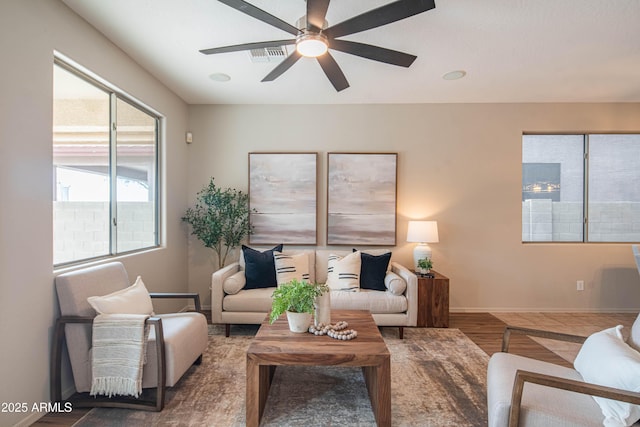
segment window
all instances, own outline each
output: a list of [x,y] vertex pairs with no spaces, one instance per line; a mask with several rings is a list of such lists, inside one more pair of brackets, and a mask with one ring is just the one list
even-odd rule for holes
[[640,134],[583,134],[578,135],[523,135],[522,154],[522,242],[640,242]]
[[54,266],[158,246],[158,197],[157,178],[159,125],[160,117],[119,91],[81,72],[57,58],[54,64],[53,155],[54,192],[53,197]]

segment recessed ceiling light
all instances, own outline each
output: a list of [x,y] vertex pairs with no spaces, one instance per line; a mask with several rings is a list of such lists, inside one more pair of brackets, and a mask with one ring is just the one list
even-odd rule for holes
[[210,75],[209,74],[209,78],[214,81],[219,82],[226,82],[230,80],[231,78],[230,76],[224,73],[214,73]]
[[443,79],[448,80],[456,80],[462,78],[466,75],[466,71],[462,70],[455,70],[457,71],[452,71],[447,73],[442,76]]

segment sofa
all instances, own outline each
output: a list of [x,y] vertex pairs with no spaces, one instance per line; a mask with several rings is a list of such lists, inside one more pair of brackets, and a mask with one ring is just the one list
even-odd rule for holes
[[[298,266],[297,277],[315,283],[330,285],[331,310],[369,310],[378,326],[399,327],[399,337],[403,338],[403,326],[417,326],[417,275],[397,262],[390,261],[391,251],[381,249],[357,251],[321,249],[303,249],[283,250],[281,245],[271,250],[263,248],[249,248],[244,246],[239,260],[212,273],[212,320],[214,324],[225,324],[225,336],[230,335],[230,324],[261,324],[271,309],[272,301],[272,294],[278,283],[271,282],[264,286],[249,286],[249,279],[255,280],[256,269],[252,259],[247,265],[246,259],[250,254],[262,256],[265,262],[275,254],[274,269],[277,269],[276,278],[283,282],[296,277],[284,274],[295,269],[292,265],[278,265],[279,262],[295,261],[304,263],[307,268]],[[355,268],[359,274],[350,274],[344,264],[359,257],[361,261],[360,267],[353,263],[350,268]],[[259,281],[268,281],[269,273],[258,269]],[[345,288],[342,283],[336,287],[335,282],[338,275],[348,283]],[[388,263],[387,267],[383,266],[384,258]],[[280,278],[281,272],[285,276]]]

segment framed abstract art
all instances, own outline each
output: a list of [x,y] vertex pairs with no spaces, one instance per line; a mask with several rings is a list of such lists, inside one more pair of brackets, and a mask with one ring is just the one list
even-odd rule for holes
[[251,244],[276,244],[281,243],[307,245],[315,245],[317,241],[317,153],[268,153],[254,152],[249,154],[249,194],[250,222],[254,229],[248,238]]
[[328,173],[327,190],[327,245],[379,245],[394,246],[396,242],[396,200],[397,178],[397,153],[335,153],[328,153],[327,162]]

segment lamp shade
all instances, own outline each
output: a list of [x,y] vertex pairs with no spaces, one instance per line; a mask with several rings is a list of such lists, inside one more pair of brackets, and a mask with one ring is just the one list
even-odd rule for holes
[[436,221],[409,221],[408,225],[407,238],[407,242],[415,242],[419,243],[414,249],[413,254],[415,271],[419,270],[418,262],[422,259],[432,259],[432,251],[428,244],[429,243],[435,243],[439,242],[438,230]]
[[407,242],[430,243],[435,243],[439,242],[438,230],[437,225],[437,221],[408,221]]

